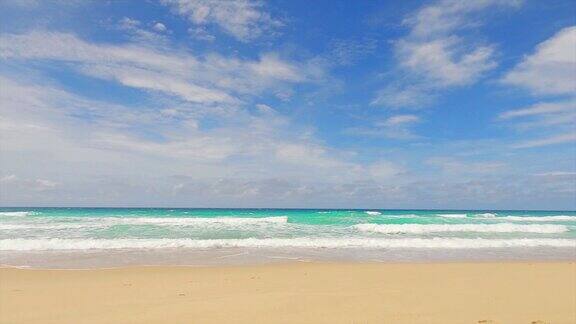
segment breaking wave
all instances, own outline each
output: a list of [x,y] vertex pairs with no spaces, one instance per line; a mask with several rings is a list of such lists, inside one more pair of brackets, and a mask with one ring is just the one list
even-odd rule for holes
[[158,217],[154,218],[142,217],[113,217],[91,218],[77,218],[74,220],[89,222],[93,224],[108,225],[172,225],[177,226],[206,225],[226,225],[230,226],[239,225],[278,224],[284,224],[288,222],[288,216],[278,216],[276,217],[245,218],[233,217],[194,218],[180,218]]
[[415,238],[405,239],[343,238],[337,239],[329,238],[325,239],[303,238],[281,239],[224,239],[204,240],[182,239],[8,239],[0,240],[0,251],[34,251],[49,250],[134,249],[188,248],[230,248],[234,247],[249,248],[416,248],[445,249],[462,249],[528,247],[567,247],[576,248],[576,240],[564,239],[489,239],[433,238],[427,239]]
[[[79,229],[89,227],[95,227],[94,225],[80,224],[0,224],[0,230],[11,230],[34,229],[39,229],[43,230],[56,229]],[[101,225],[97,227],[102,227]]]
[[476,214],[473,216],[478,217],[489,218],[493,218],[497,217],[497,215],[493,213],[482,213],[480,214]]
[[436,215],[442,217],[447,218],[466,218],[467,216],[467,214],[438,214]]
[[576,216],[560,215],[556,215],[558,216],[508,216],[498,217],[498,219],[501,219],[511,221],[518,221],[537,222],[560,221],[575,221],[576,223]]
[[10,216],[21,217],[35,214],[33,212],[25,211],[19,211],[17,212],[0,212],[0,216]]
[[42,229],[63,229],[102,228],[117,225],[146,225],[169,226],[194,226],[209,227],[213,226],[222,227],[233,227],[250,225],[285,224],[289,221],[287,216],[282,216],[278,217],[244,218],[221,217],[213,218],[154,218],[136,217],[132,218],[112,217],[94,218],[90,217],[82,217],[67,219],[69,221],[73,219],[74,223],[37,223],[15,224],[0,224],[0,230]]
[[563,225],[551,225],[547,224],[535,225],[526,225],[507,223],[501,223],[499,224],[389,224],[362,224],[354,225],[355,228],[361,231],[393,234],[394,233],[411,233],[415,234],[441,232],[472,232],[495,233],[509,233],[513,232],[534,233],[558,233],[567,232],[568,228]]

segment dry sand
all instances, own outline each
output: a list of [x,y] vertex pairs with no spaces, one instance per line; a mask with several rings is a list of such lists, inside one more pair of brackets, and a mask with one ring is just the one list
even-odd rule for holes
[[504,324],[527,323],[576,324],[576,263],[374,264],[350,264],[295,263],[297,264],[202,268],[182,267],[143,267],[103,270],[28,270],[0,268],[0,323],[6,323],[443,323],[500,323]]

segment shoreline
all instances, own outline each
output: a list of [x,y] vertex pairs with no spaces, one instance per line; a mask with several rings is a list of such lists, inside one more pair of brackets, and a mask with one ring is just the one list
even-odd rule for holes
[[181,265],[168,265],[145,264],[96,268],[41,268],[25,266],[17,266],[0,264],[0,273],[4,270],[45,271],[102,271],[125,270],[154,269],[152,268],[181,269],[221,269],[271,267],[277,266],[314,265],[336,266],[341,265],[355,265],[376,266],[380,265],[387,266],[407,266],[412,265],[416,266],[435,265],[452,265],[456,264],[465,265],[492,264],[500,264],[504,265],[513,264],[526,264],[530,265],[537,264],[574,264],[576,272],[576,259],[573,260],[486,260],[464,261],[460,260],[446,261],[408,261],[404,262],[390,261],[308,261],[290,260],[274,262],[260,263],[234,264],[204,265],[197,264]]
[[0,256],[0,266],[42,269],[92,269],[146,266],[190,266],[194,267],[227,266],[253,266],[270,264],[297,263],[360,263],[393,264],[464,263],[507,262],[576,262],[576,250],[569,248],[553,248],[545,247],[541,248],[462,249],[307,249],[303,248],[287,249],[239,248],[202,249],[170,248],[149,250],[143,249],[109,250],[33,251],[1,251]]
[[94,271],[142,269],[153,268],[179,268],[190,269],[229,268],[260,267],[277,266],[305,265],[309,264],[316,265],[366,265],[370,266],[377,265],[413,265],[417,266],[430,265],[450,265],[457,264],[464,265],[489,264],[574,264],[576,269],[576,258],[572,259],[524,260],[479,259],[469,260],[460,260],[456,259],[452,260],[430,261],[421,260],[407,261],[344,261],[340,260],[336,261],[316,260],[284,260],[280,259],[277,261],[255,263],[237,264],[232,263],[212,264],[146,264],[122,265],[106,267],[86,268],[62,268],[56,267],[52,268],[44,267],[35,267],[4,264],[0,264],[0,271],[14,269],[19,270],[42,271]]
[[164,322],[236,323],[384,323],[573,323],[576,318],[576,262],[497,262],[404,263],[310,262],[291,262],[242,266],[142,266],[107,269],[58,270],[0,268],[0,323],[102,323],[111,322],[151,323]]

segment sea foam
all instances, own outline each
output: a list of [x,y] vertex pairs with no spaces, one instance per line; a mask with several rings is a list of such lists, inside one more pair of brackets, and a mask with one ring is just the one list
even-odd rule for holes
[[205,225],[226,225],[230,226],[239,225],[277,224],[284,224],[288,222],[288,216],[278,216],[276,217],[254,217],[250,218],[232,217],[214,217],[210,218],[188,217],[103,217],[99,218],[93,217],[86,217],[70,218],[76,221],[94,224],[105,225],[167,225],[182,226]]
[[481,214],[476,214],[473,216],[477,217],[490,218],[494,218],[498,216],[494,213],[479,213]]
[[534,233],[560,233],[568,231],[567,227],[563,225],[551,225],[547,224],[529,225],[506,223],[501,223],[497,224],[362,224],[354,225],[355,228],[361,231],[383,233],[391,234],[396,233],[408,233],[415,234],[441,232],[472,232],[495,233],[509,233],[513,232]]
[[45,230],[58,229],[56,230],[65,229],[80,229],[90,227],[106,227],[105,225],[83,224],[33,224],[27,223],[29,224],[0,224],[0,230],[23,230],[21,229],[30,230]]
[[250,224],[273,223],[288,223],[288,216],[278,216],[276,217],[245,218],[235,217],[225,217],[203,218],[147,218],[143,217],[139,218],[116,218],[111,221],[115,222],[135,224],[173,224],[177,225],[196,224]]
[[167,226],[172,226],[211,227],[237,227],[284,224],[288,223],[288,216],[280,216],[278,217],[243,218],[231,217],[197,218],[155,217],[99,217],[70,217],[64,218],[67,222],[58,222],[63,219],[52,219],[47,223],[45,218],[42,222],[27,222],[23,224],[0,224],[0,230],[10,230],[35,229],[46,230],[53,229],[57,230],[66,229],[99,228],[104,228],[119,225],[144,225]]
[[537,222],[560,221],[572,221],[576,222],[576,216],[560,215],[556,215],[558,216],[509,216],[497,217],[497,219],[507,220],[510,221],[516,221]]
[[262,239],[249,238],[245,239],[222,239],[204,240],[182,239],[8,239],[0,240],[0,251],[34,251],[49,250],[132,249],[192,248],[310,248],[407,248],[448,249],[464,249],[526,247],[565,247],[576,248],[576,240],[564,239],[489,239],[435,238],[425,239],[417,238],[395,239],[360,238],[303,238],[281,239]]
[[33,212],[25,211],[19,211],[17,212],[0,212],[0,216],[10,216],[21,217],[30,215],[34,214]]
[[466,218],[467,216],[467,214],[438,214],[436,215],[442,217],[447,218]]

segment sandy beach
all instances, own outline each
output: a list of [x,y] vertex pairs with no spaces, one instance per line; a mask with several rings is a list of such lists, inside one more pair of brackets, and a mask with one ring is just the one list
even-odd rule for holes
[[576,263],[558,263],[465,263],[419,264],[301,263],[232,267],[141,267],[94,270],[37,270],[6,268],[0,269],[0,323],[7,323],[470,323],[576,323]]

